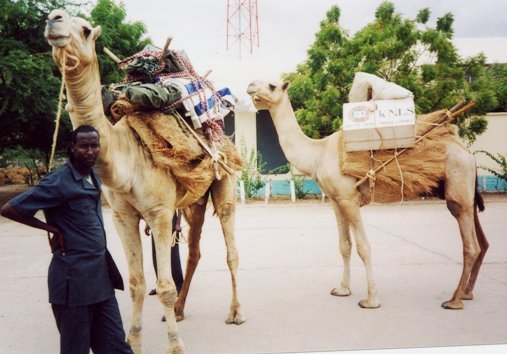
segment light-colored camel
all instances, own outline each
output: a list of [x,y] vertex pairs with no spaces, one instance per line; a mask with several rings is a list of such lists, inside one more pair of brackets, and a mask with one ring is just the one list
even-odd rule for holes
[[93,27],[86,21],[80,18],[70,17],[64,10],[54,10],[48,17],[45,36],[53,48],[53,56],[64,78],[68,103],[66,107],[74,127],[84,124],[89,124],[98,130],[101,139],[101,149],[96,168],[104,184],[103,191],[113,211],[114,223],[122,242],[129,268],[129,283],[132,302],[132,316],[127,338],[135,353],[141,353],[142,308],[146,289],[143,267],[143,257],[139,225],[141,216],[152,229],[155,240],[158,267],[157,294],[163,306],[167,324],[169,353],[179,353],[185,350],[178,334],[176,321],[183,318],[184,305],[192,277],[200,257],[199,242],[209,193],[221,223],[227,249],[227,261],[232,277],[232,301],[226,322],[240,324],[245,321],[237,297],[236,285],[238,258],[234,236],[235,205],[236,201],[235,176],[214,181],[210,188],[200,201],[185,208],[184,214],[189,224],[189,252],[184,282],[179,297],[171,274],[170,244],[172,219],[177,203],[183,195],[173,176],[155,167],[149,155],[138,143],[133,132],[123,120],[113,126],[107,119],[102,108],[101,87],[95,42],[101,32],[101,27]]
[[[247,91],[257,104],[266,106],[269,110],[279,137],[281,147],[286,157],[297,169],[317,182],[322,190],[331,200],[337,220],[339,232],[339,249],[344,261],[343,276],[340,286],[331,291],[331,295],[346,296],[351,294],[350,283],[351,229],[356,240],[358,254],[364,263],[366,269],[368,292],[367,298],[360,301],[359,306],[366,308],[378,308],[380,304],[372,272],[371,253],[370,245],[366,237],[360,212],[361,194],[355,186],[357,179],[341,174],[338,155],[340,131],[321,140],[311,139],[304,134],[298,124],[287,93],[288,83],[271,83],[255,81],[248,86]],[[445,197],[448,209],[458,222],[463,244],[464,261],[462,274],[452,299],[443,303],[442,307],[449,309],[463,309],[462,299],[472,299],[474,287],[482,261],[488,247],[488,243],[482,230],[477,215],[477,203],[482,204],[482,200],[476,189],[476,166],[474,158],[463,145],[452,142],[446,145],[445,176]]]

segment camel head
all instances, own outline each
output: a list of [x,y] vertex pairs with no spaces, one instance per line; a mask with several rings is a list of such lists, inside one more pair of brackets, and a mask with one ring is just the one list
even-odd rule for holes
[[251,96],[254,102],[257,107],[265,106],[270,109],[279,104],[287,95],[287,89],[290,83],[286,82],[282,83],[278,82],[268,82],[256,80],[250,83],[247,89],[247,93]]
[[67,60],[66,65],[68,67],[75,68],[79,65],[84,66],[88,65],[96,60],[95,43],[101,32],[101,26],[94,27],[87,21],[78,17],[72,17],[63,10],[58,9],[51,12],[48,17],[44,35],[53,49],[53,58],[61,70],[61,59],[65,51]]

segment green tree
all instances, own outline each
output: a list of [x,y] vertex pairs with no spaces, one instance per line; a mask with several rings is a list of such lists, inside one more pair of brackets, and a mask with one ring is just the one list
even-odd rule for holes
[[101,75],[101,83],[108,84],[120,82],[124,80],[124,74],[112,60],[102,51],[105,46],[122,59],[126,58],[142,50],[145,45],[153,43],[150,38],[145,37],[147,30],[145,24],[141,22],[126,23],[126,11],[123,3],[117,4],[112,0],[98,0],[96,5],[90,13],[90,22],[95,26],[99,25],[103,28],[101,35],[97,41],[96,45]]
[[[22,0],[14,1],[0,0],[2,11],[0,26],[0,128],[2,132],[0,139],[0,154],[8,147],[20,146],[31,151],[40,153],[34,158],[41,158],[48,163],[56,113],[60,80],[56,75],[56,67],[53,63],[49,46],[43,36],[45,21],[49,12],[64,5],[64,1],[50,0],[44,1]],[[61,129],[65,130],[69,127],[63,124]]]
[[[141,50],[145,44],[150,42],[149,38],[142,39],[146,31],[144,24],[137,22],[130,24],[125,22],[126,16],[124,7],[110,0],[99,0],[88,18],[85,12],[89,8],[88,3],[81,1],[55,0],[0,0],[1,15],[0,28],[0,132],[0,155],[7,149],[23,149],[32,159],[41,159],[48,165],[50,155],[55,124],[61,76],[53,61],[50,47],[43,35],[46,19],[51,11],[58,8],[64,8],[72,15],[87,18],[95,25],[101,25],[103,30],[96,48],[108,47],[121,56],[129,56]],[[113,62],[98,50],[103,82],[108,83],[122,81],[123,77]],[[60,153],[65,151],[71,128],[67,113],[64,111],[62,116],[57,147]]]
[[[295,72],[285,74],[283,78],[291,81],[289,92],[298,120],[304,132],[311,137],[318,138],[326,136],[337,130],[341,125],[342,106],[347,100],[348,93],[355,73],[359,71],[367,72],[396,83],[414,92],[417,113],[424,113],[451,107],[464,98],[470,101],[475,100],[478,104],[464,116],[481,115],[495,107],[496,103],[495,96],[491,94],[493,84],[487,80],[483,55],[463,60],[459,57],[451,40],[453,33],[453,15],[449,13],[437,19],[436,28],[431,28],[427,24],[432,12],[427,8],[420,10],[415,19],[405,19],[396,12],[393,4],[385,0],[377,9],[374,20],[352,36],[339,25],[340,11],[337,6],[332,6],[321,23],[314,42],[308,50],[308,59],[297,67]],[[463,135],[471,139],[486,129],[485,119],[475,118],[472,123],[461,118],[457,122]]]
[[492,111],[499,112],[507,112],[507,64],[492,64],[487,70],[486,74],[487,78],[493,85],[493,91],[497,100],[497,104]]

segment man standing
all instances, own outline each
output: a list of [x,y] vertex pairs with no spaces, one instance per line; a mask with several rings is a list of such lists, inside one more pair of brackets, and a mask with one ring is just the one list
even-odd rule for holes
[[[49,268],[48,276],[49,298],[60,335],[60,354],[89,354],[90,349],[97,354],[133,354],[131,348],[125,341],[125,336],[114,288],[123,289],[123,281],[106,247],[106,237],[103,223],[100,196],[101,181],[92,168],[96,162],[100,149],[99,134],[92,126],[82,125],[73,132],[70,150],[70,161],[61,168],[46,175],[39,184],[9,201],[0,210],[2,215],[23,224],[47,231],[53,256]],[[46,222],[33,217],[38,210],[43,210]]]

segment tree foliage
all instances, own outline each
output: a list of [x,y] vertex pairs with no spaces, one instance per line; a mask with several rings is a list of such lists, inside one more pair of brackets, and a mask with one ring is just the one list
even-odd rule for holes
[[[340,10],[338,6],[332,6],[321,23],[314,42],[307,52],[308,56],[306,61],[300,64],[294,72],[284,74],[284,79],[290,80],[289,94],[299,122],[304,132],[311,137],[318,138],[331,134],[341,126],[342,104],[348,101],[348,95],[355,73],[360,71],[370,73],[403,86],[414,93],[417,113],[424,113],[451,107],[463,99],[477,101],[477,105],[465,115],[456,121],[460,128],[461,134],[471,140],[486,129],[486,121],[480,116],[498,106],[498,99],[494,91],[492,82],[488,79],[484,55],[464,59],[460,58],[452,42],[454,17],[450,12],[437,19],[435,29],[427,25],[432,13],[428,8],[421,9],[413,20],[404,18],[396,11],[392,2],[385,1],[376,10],[375,19],[352,36],[340,25]],[[501,74],[500,69],[495,69],[495,74]],[[474,115],[473,119],[463,118]]]
[[241,157],[244,162],[244,166],[240,174],[239,180],[244,182],[245,199],[250,199],[266,184],[262,177],[262,171],[265,164],[262,160],[261,154],[257,150],[257,152],[252,149],[248,149],[243,138],[240,143],[240,153]]
[[497,105],[491,110],[497,112],[507,112],[507,64],[492,64],[487,70],[486,75],[486,79],[493,84],[493,90],[497,103]]
[[[49,46],[43,36],[45,21],[49,12],[56,8],[63,6],[63,1],[53,0],[44,1],[22,0],[16,1],[0,0],[3,9],[0,24],[0,128],[2,132],[0,139],[0,153],[6,148],[19,145],[27,149],[36,149],[40,151],[43,158],[48,159],[50,151],[55,119],[60,81],[55,72],[56,67],[53,63]],[[62,130],[66,128],[63,124]]]
[[151,44],[150,38],[143,38],[146,34],[147,30],[145,25],[141,22],[126,23],[126,11],[122,2],[118,5],[112,0],[98,0],[90,15],[90,22],[95,26],[99,25],[103,28],[101,35],[97,41],[96,45],[101,75],[101,82],[105,84],[117,83],[123,81],[124,75],[114,62],[102,51],[105,46],[122,59],[130,56],[142,50],[146,44]]
[[[7,149],[18,147],[28,151],[41,153],[35,158],[40,158],[48,162],[52,143],[61,77],[53,61],[50,47],[43,35],[48,14],[54,9],[63,8],[72,15],[87,18],[93,25],[102,25],[102,33],[96,48],[107,46],[121,56],[130,56],[144,47],[151,40],[142,38],[147,30],[141,22],[126,23],[126,14],[123,5],[117,5],[113,0],[99,0],[89,16],[85,13],[89,5],[83,1],[55,0],[0,0],[1,15],[0,28],[0,132],[0,155]],[[98,50],[103,83],[122,81],[123,75],[118,72],[115,64]],[[71,128],[67,113],[63,112],[57,147],[61,151],[65,150]]]

